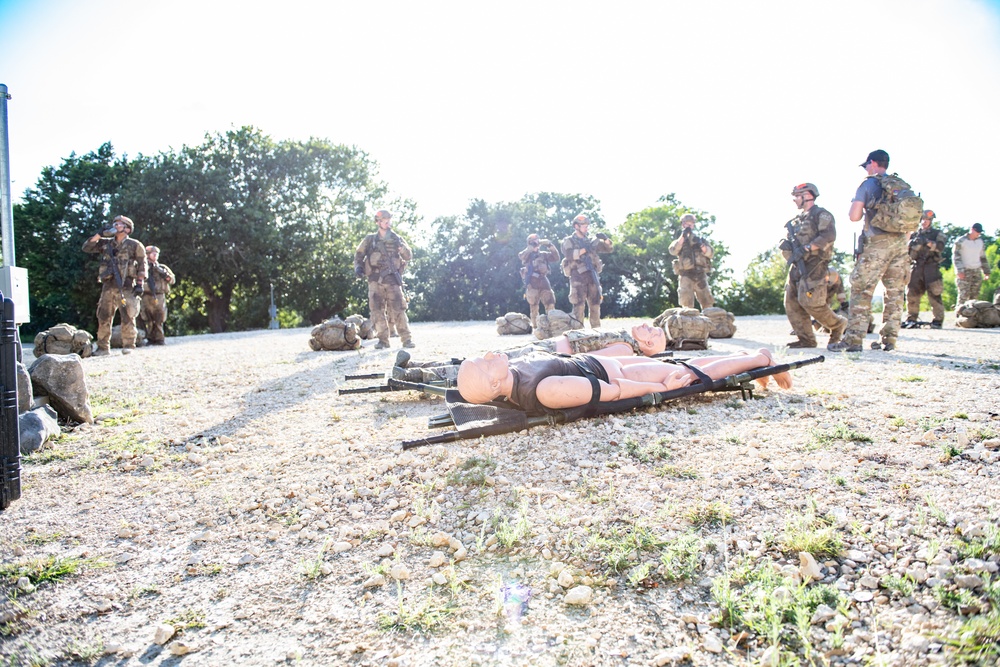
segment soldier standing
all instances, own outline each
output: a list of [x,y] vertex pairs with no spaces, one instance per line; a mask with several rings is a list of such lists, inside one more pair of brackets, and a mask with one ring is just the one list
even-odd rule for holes
[[811,183],[804,183],[794,187],[791,194],[796,205],[802,212],[795,218],[787,223],[788,237],[781,244],[782,253],[790,264],[785,290],[784,303],[787,317],[798,339],[788,344],[789,348],[816,348],[816,340],[812,324],[813,319],[830,331],[830,343],[838,343],[847,327],[847,318],[834,314],[829,305],[827,295],[829,272],[829,262],[833,254],[833,245],[836,238],[835,221],[831,213],[815,204],[815,198],[819,196],[818,188]]
[[695,234],[693,229],[697,219],[693,214],[686,214],[681,218],[682,234],[671,243],[668,249],[669,253],[678,258],[672,262],[673,271],[679,276],[678,289],[678,297],[679,305],[686,308],[693,308],[696,296],[702,309],[714,306],[714,300],[710,291],[707,278],[711,270],[711,261],[714,251],[711,245]]
[[890,157],[886,151],[880,149],[871,152],[861,167],[865,169],[868,176],[859,187],[849,209],[849,219],[854,222],[865,220],[860,240],[862,247],[850,279],[851,291],[848,328],[842,341],[827,346],[830,351],[861,352],[871,313],[871,299],[880,280],[885,288],[883,324],[880,330],[881,342],[872,343],[873,349],[894,351],[900,326],[904,292],[909,270],[909,256],[907,250],[908,233],[886,231],[872,224],[877,206],[883,199],[882,179],[886,177]]
[[572,306],[572,314],[575,319],[582,323],[584,319],[585,308],[589,307],[589,320],[591,328],[598,328],[600,324],[600,305],[602,301],[602,294],[599,275],[604,266],[598,254],[607,254],[613,250],[612,243],[608,236],[602,233],[596,234],[594,240],[588,237],[590,220],[587,215],[581,214],[574,218],[573,223],[574,232],[560,241],[563,253],[562,268],[563,272],[570,280],[569,300]]
[[402,270],[412,257],[412,251],[402,238],[391,230],[391,213],[383,208],[376,212],[375,219],[378,228],[377,232],[367,235],[358,247],[355,254],[355,272],[358,277],[367,277],[370,315],[374,322],[378,342],[375,349],[389,349],[389,327],[387,319],[387,312],[391,314],[405,349],[414,347],[406,313],[407,304],[402,291]]
[[171,287],[176,281],[175,276],[171,269],[165,265],[158,262],[160,250],[157,246],[146,246],[147,276],[141,301],[141,318],[145,325],[147,343],[151,345],[165,345],[165,339],[163,327],[167,316],[166,297]]
[[555,246],[548,240],[540,240],[538,234],[532,233],[527,238],[527,247],[517,255],[523,266],[520,270],[521,278],[525,288],[525,299],[529,303],[531,327],[536,329],[540,303],[544,306],[546,313],[555,307],[555,297],[548,276],[551,263],[560,261],[560,255]]
[[981,223],[975,223],[967,234],[956,240],[953,246],[953,257],[958,293],[956,308],[960,306],[968,300],[978,300],[983,281],[983,274],[988,279],[990,275],[990,267],[985,256],[985,244],[980,237],[983,230]]
[[103,285],[97,309],[98,328],[97,335],[98,348],[94,356],[110,355],[110,343],[113,320],[116,311],[120,312],[122,343],[122,354],[128,354],[135,348],[136,332],[136,318],[139,313],[139,302],[147,272],[146,258],[143,244],[129,236],[134,230],[133,220],[120,214],[114,218],[112,227],[94,235],[83,244],[83,251],[89,253],[101,253],[101,263],[97,280]]
[[943,283],[940,267],[947,238],[940,230],[932,227],[933,220],[936,216],[933,210],[924,210],[921,221],[921,227],[911,238],[908,245],[908,253],[911,260],[911,270],[907,293],[907,305],[908,317],[902,328],[911,328],[917,326],[919,318],[921,296],[926,292],[932,311],[931,329],[941,329],[944,316],[944,307],[942,299]]

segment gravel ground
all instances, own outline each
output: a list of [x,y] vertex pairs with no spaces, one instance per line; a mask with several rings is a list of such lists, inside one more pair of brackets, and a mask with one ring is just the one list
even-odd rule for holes
[[[224,664],[491,665],[942,664],[958,660],[952,640],[975,637],[963,623],[995,619],[981,634],[994,651],[1000,641],[998,560],[1000,330],[960,330],[949,317],[943,330],[902,331],[897,352],[836,355],[796,372],[792,390],[769,389],[749,403],[732,393],[694,396],[657,409],[404,452],[398,443],[428,433],[427,418],[445,411],[441,399],[412,392],[339,395],[345,373],[385,371],[397,351],[311,352],[306,329],[177,338],[135,354],[83,360],[96,424],[66,427],[58,443],[24,461],[22,497],[0,516],[0,657],[8,664],[220,665]],[[528,337],[498,337],[491,322],[415,323],[415,359],[466,355],[526,341]],[[789,326],[782,316],[738,318],[738,338],[712,341],[712,353],[770,347],[780,361],[826,352],[786,349]]]

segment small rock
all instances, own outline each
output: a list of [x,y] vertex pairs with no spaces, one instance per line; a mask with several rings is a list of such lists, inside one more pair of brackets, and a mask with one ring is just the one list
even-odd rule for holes
[[860,602],[868,602],[874,599],[874,595],[871,591],[867,590],[856,590],[852,596],[855,601]]
[[653,664],[658,667],[662,667],[666,665],[673,665],[691,659],[691,653],[688,649],[681,647],[672,647],[658,654],[653,660]]
[[142,458],[138,465],[141,467],[152,467],[155,463],[155,458],[151,455],[147,455]]
[[803,581],[820,580],[823,578],[820,567],[814,557],[809,552],[799,552],[798,556],[800,561],[799,569],[799,573]]
[[165,623],[159,623],[154,629],[153,642],[158,645],[163,645],[172,638],[175,633],[175,628],[173,625]]
[[445,585],[447,582],[447,577],[443,573],[439,571],[434,573],[431,578],[433,582],[438,585]]
[[719,637],[713,633],[709,633],[702,636],[702,647],[707,651],[711,653],[721,653],[723,649],[723,645]]
[[588,586],[582,585],[569,590],[566,594],[563,600],[566,605],[586,605],[590,603],[593,597],[593,589]]
[[912,651],[920,653],[926,652],[930,643],[929,639],[919,634],[904,634],[901,643],[901,648],[906,651]]
[[194,650],[191,645],[180,640],[173,642],[170,646],[170,651],[171,655],[179,656],[188,654]]
[[353,546],[352,542],[346,541],[338,541],[333,544],[331,548],[334,553],[342,553],[350,550]]
[[984,583],[982,578],[977,575],[959,575],[955,577],[955,584],[961,588],[968,589],[973,589],[981,587]]
[[17,581],[17,588],[25,593],[29,593],[35,590],[35,586],[31,582],[29,578],[25,576],[21,576]]
[[447,559],[444,553],[440,551],[435,551],[431,556],[428,562],[428,565],[433,568],[437,568],[441,567],[447,563]]
[[824,624],[836,616],[836,610],[824,604],[819,604],[811,618],[811,624],[815,625]]
[[390,576],[397,580],[408,580],[410,577],[410,571],[403,563],[394,563],[390,570]]
[[101,613],[105,613],[111,610],[113,607],[111,600],[105,597],[95,599],[94,604],[94,608],[97,612]]
[[779,645],[772,645],[765,649],[760,659],[759,663],[760,667],[779,667],[781,653]]
[[377,557],[384,558],[391,557],[395,552],[395,546],[390,543],[384,543],[380,547],[376,553]]
[[575,583],[575,579],[569,569],[565,568],[559,573],[557,581],[560,586],[564,589],[570,589]]
[[362,588],[371,588],[380,587],[385,585],[386,581],[385,577],[381,574],[376,574],[371,577],[362,583]]
[[867,563],[871,561],[871,555],[865,552],[858,550],[848,550],[844,556],[848,559],[854,561],[857,563]]

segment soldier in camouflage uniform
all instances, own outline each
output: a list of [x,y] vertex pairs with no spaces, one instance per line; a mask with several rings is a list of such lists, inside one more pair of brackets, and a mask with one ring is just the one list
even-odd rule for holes
[[791,194],[796,205],[802,212],[789,223],[789,238],[782,241],[781,249],[786,260],[792,260],[797,250],[800,257],[791,262],[785,288],[784,304],[787,316],[798,339],[788,344],[790,348],[816,348],[816,339],[812,324],[813,319],[830,331],[830,343],[838,343],[847,327],[847,319],[834,313],[829,306],[827,295],[829,266],[836,234],[834,217],[825,209],[815,204],[815,198],[819,195],[817,187],[809,182],[794,187]]
[[[546,339],[503,351],[511,360],[536,352],[546,352],[552,354],[592,354],[602,356],[644,356],[651,357],[664,351],[666,347],[666,335],[663,329],[647,323],[633,327],[629,330],[606,330],[594,329],[569,331],[561,336]],[[397,357],[397,364],[392,370],[392,376],[397,379],[413,382],[454,381],[457,376],[458,364],[443,361],[418,363],[410,361],[408,355]]]
[[941,329],[944,317],[944,307],[942,299],[943,283],[940,267],[947,237],[940,230],[931,226],[936,213],[932,210],[925,210],[921,220],[921,227],[911,238],[908,245],[908,251],[911,262],[911,268],[907,294],[907,319],[902,327],[909,328],[916,325],[919,319],[921,297],[926,292],[932,311],[931,328]]
[[555,307],[555,297],[548,276],[550,263],[559,262],[561,257],[555,246],[548,240],[540,240],[537,234],[533,233],[527,237],[527,247],[517,255],[523,266],[520,271],[522,280],[525,287],[525,298],[529,305],[530,322],[533,328],[537,327],[537,323],[539,312],[539,303],[543,304],[546,313]]
[[354,263],[356,276],[367,277],[370,315],[374,322],[378,342],[375,349],[385,349],[389,347],[389,327],[386,312],[391,313],[404,347],[409,348],[414,347],[406,313],[407,304],[402,291],[402,272],[406,264],[412,257],[411,250],[404,240],[391,230],[391,213],[381,208],[374,217],[379,231],[365,237],[356,250]]
[[562,265],[563,272],[570,280],[569,300],[572,306],[572,314],[577,321],[584,322],[585,307],[589,307],[589,320],[591,328],[598,328],[600,324],[600,305],[602,301],[601,287],[598,275],[604,267],[599,255],[611,252],[613,248],[611,240],[604,233],[598,233],[594,239],[588,237],[590,218],[581,213],[573,219],[574,233],[564,238],[561,242],[563,256]]
[[709,289],[708,276],[711,270],[711,259],[714,253],[712,246],[694,233],[693,229],[697,219],[693,214],[686,214],[681,218],[682,234],[669,245],[668,252],[678,258],[672,262],[673,271],[679,276],[678,287],[678,299],[680,307],[693,308],[696,296],[702,309],[714,306],[714,299]]
[[146,255],[143,244],[129,236],[134,230],[133,221],[128,217],[120,215],[113,219],[113,227],[96,234],[83,243],[83,252],[102,254],[98,278],[102,288],[97,310],[98,327],[97,338],[98,348],[94,356],[110,355],[110,343],[113,320],[116,311],[120,312],[122,343],[122,354],[128,354],[135,349],[136,332],[136,321],[140,308],[140,299],[147,273]]
[[828,270],[826,293],[827,291],[828,306],[836,313],[848,313],[849,299],[841,276],[835,268],[831,267]]
[[882,195],[882,188],[877,176],[884,175],[889,163],[889,156],[885,150],[871,151],[862,166],[868,175],[856,192],[849,213],[850,220],[856,222],[865,220],[860,240],[862,247],[851,276],[851,291],[848,328],[841,342],[828,345],[830,351],[861,352],[871,313],[871,302],[874,291],[880,279],[885,289],[883,323],[880,332],[881,342],[873,343],[872,349],[895,350],[903,307],[904,290],[909,276],[908,234],[888,232],[874,227],[871,223]]
[[146,246],[147,271],[148,275],[141,300],[141,318],[144,323],[148,345],[165,345],[165,339],[163,327],[167,315],[166,298],[171,286],[176,282],[175,276],[171,269],[165,265],[158,262],[160,250],[157,246]]
[[990,267],[985,256],[985,244],[980,237],[983,230],[981,223],[975,223],[968,233],[955,241],[952,255],[958,291],[957,308],[969,300],[978,300],[983,281],[983,274],[988,279],[990,275]]

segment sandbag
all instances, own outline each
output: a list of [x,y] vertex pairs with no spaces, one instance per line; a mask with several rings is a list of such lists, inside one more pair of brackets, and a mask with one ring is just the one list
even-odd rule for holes
[[366,318],[359,314],[353,314],[344,319],[344,322],[355,324],[359,337],[364,340],[374,339],[376,335],[373,321],[369,318]]
[[537,339],[542,340],[559,336],[570,330],[582,328],[582,322],[566,312],[556,309],[551,309],[547,313],[538,315],[538,325],[532,330]]
[[362,342],[355,322],[345,322],[337,316],[318,325],[312,329],[309,344],[314,351],[327,350],[332,351],[343,350],[352,350],[360,348]]
[[1000,311],[992,302],[977,300],[968,300],[957,309],[957,316],[956,325],[963,328],[989,328],[1000,327]]
[[710,319],[712,323],[712,329],[708,335],[712,338],[732,338],[736,333],[735,316],[731,313],[722,308],[716,307],[710,307],[703,310],[702,314]]
[[502,317],[496,318],[497,332],[500,335],[520,335],[532,333],[532,329],[530,319],[522,313],[510,312]]
[[667,335],[667,349],[679,350],[708,349],[708,341],[709,335],[713,328],[713,321],[702,314],[696,309],[679,307],[666,310],[654,320],[654,325],[662,327]]
[[93,339],[90,333],[65,323],[61,323],[44,331],[39,332],[34,339],[33,353],[35,357],[40,357],[45,354],[63,355],[68,354],[76,354],[84,358],[91,356],[93,352]]

